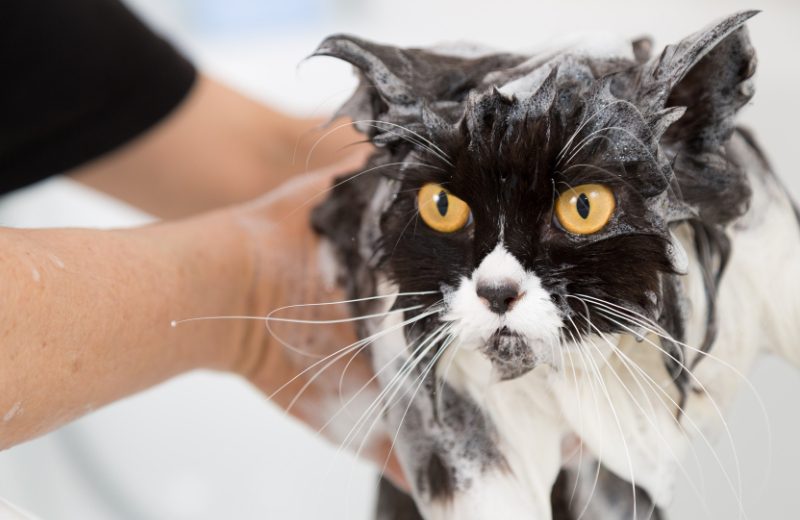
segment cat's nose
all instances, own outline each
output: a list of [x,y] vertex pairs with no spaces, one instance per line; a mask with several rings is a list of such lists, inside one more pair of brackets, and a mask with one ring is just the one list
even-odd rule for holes
[[491,311],[501,315],[508,311],[520,297],[518,284],[508,282],[504,282],[500,284],[479,284],[476,289],[477,297],[481,298]]

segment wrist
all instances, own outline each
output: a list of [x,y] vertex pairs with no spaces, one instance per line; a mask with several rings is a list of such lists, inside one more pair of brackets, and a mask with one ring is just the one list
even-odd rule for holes
[[160,224],[131,232],[145,236],[165,256],[166,270],[174,280],[165,307],[165,324],[174,338],[175,355],[182,371],[201,368],[220,370],[233,370],[242,354],[245,339],[250,329],[250,321],[233,317],[252,315],[253,310],[250,305],[254,264],[246,235],[228,211],[218,211],[179,221]]

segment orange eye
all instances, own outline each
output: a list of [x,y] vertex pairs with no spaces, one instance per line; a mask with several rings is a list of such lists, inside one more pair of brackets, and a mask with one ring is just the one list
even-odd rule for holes
[[560,195],[556,203],[555,211],[560,224],[569,232],[580,235],[593,234],[602,229],[608,222],[613,214],[615,207],[615,197],[610,188],[599,184],[585,184],[567,190]]
[[466,226],[469,221],[471,210],[465,202],[451,194],[438,183],[427,183],[418,191],[418,211],[423,221],[434,230],[444,233],[451,233],[459,230]]

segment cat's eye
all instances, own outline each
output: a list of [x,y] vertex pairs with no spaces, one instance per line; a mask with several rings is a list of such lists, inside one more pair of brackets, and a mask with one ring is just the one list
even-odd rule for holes
[[595,233],[601,230],[608,222],[613,214],[616,205],[614,195],[611,189],[601,184],[584,184],[567,190],[560,194],[555,207],[556,216],[560,224],[568,231],[575,234],[584,235]]
[[452,233],[465,227],[469,222],[471,211],[468,205],[462,200],[450,193],[439,184],[435,183],[427,183],[418,191],[418,211],[423,221],[434,230],[444,233]]

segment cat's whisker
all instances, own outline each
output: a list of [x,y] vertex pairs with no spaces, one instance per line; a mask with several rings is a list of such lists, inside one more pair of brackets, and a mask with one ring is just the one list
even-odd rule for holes
[[[441,400],[444,392],[444,388],[447,382],[448,375],[451,368],[456,358],[461,347],[461,343],[459,342],[455,344],[454,351],[450,354],[450,359],[442,375],[441,379],[441,383],[439,387],[438,393],[436,394],[437,400],[437,409],[442,409],[442,404]],[[457,335],[453,337],[453,341],[457,341],[458,337]]]
[[571,147],[574,141],[586,125],[606,110],[620,104],[628,104],[638,111],[638,108],[627,100],[617,99],[609,103],[603,105],[598,109],[593,112],[591,116],[584,116],[582,121],[570,137],[555,158],[559,162],[562,157],[571,150]]
[[751,391],[758,402],[764,419],[769,426],[768,416],[766,408],[760,395],[747,376],[746,376],[733,365],[715,355],[676,339],[673,337],[658,324],[653,321],[649,318],[639,313],[608,301],[587,295],[578,294],[577,296],[590,300],[596,300],[598,304],[606,305],[615,309],[633,316],[639,319],[638,321],[628,317],[629,320],[635,325],[650,332],[655,335],[668,340],[693,352],[698,355],[718,363],[733,372]]
[[[359,340],[317,361],[293,377],[282,385],[266,398],[270,400],[295,381],[311,370],[337,356],[340,358],[363,344],[367,344],[382,336],[414,322],[435,314],[440,312],[438,309],[421,314],[382,330],[368,337]],[[329,365],[322,369],[324,371]]]
[[[568,351],[569,363],[571,369],[577,405],[578,405],[578,415],[580,419],[580,427],[581,431],[585,431],[585,425],[582,402],[581,395],[578,384],[578,378],[571,351]],[[583,439],[579,440],[579,456],[577,466],[579,472],[582,467],[583,461]],[[571,508],[577,489],[579,480],[580,479],[576,478],[571,491],[568,504]],[[558,351],[561,357],[562,366],[566,365],[564,349],[559,348]],[[565,329],[569,334],[575,347],[578,348],[577,342],[571,330]],[[566,344],[566,341],[561,342]]]
[[287,342],[272,330],[271,323],[275,322],[296,324],[325,325],[347,323],[387,317],[393,314],[422,308],[425,305],[415,305],[410,307],[389,310],[380,313],[376,313],[349,318],[336,319],[330,320],[312,320],[281,318],[276,318],[272,316],[277,310],[270,313],[264,321],[265,326],[269,335],[284,347],[291,351],[303,356],[315,358],[321,357],[321,355],[305,352]]
[[[349,368],[355,358],[355,354],[346,364],[339,379],[338,390],[340,398],[340,403],[342,398],[343,390],[343,385],[345,377]],[[441,299],[428,306],[426,310],[428,310],[436,307],[443,303],[443,299]],[[368,384],[372,382],[377,376],[381,372],[379,371],[369,380]],[[402,350],[392,359],[394,360],[402,354]],[[342,403],[342,409],[347,405]],[[385,365],[381,370],[385,369],[387,367]],[[411,326],[412,326],[418,322],[414,322]],[[361,392],[359,391],[356,395]]]
[[416,222],[416,218],[418,214],[417,208],[413,208],[413,209],[409,211],[410,216],[408,220],[402,229],[395,243],[392,248],[391,253],[387,256],[393,257],[397,247],[402,239],[406,231],[412,222]]
[[[578,347],[577,352],[581,359],[584,372],[592,377],[587,378],[591,387],[591,393],[595,408],[595,418],[601,417],[600,404],[598,400],[599,389],[601,386],[605,389],[605,382],[600,373],[596,363],[593,360],[592,355],[587,348],[587,340],[581,332],[577,325],[571,317],[567,317],[579,337],[579,343],[575,345]],[[577,519],[581,520],[588,510],[596,492],[603,463],[603,452],[597,454],[597,462],[594,473],[594,477],[591,490],[582,510]],[[606,441],[606,437],[604,429],[600,429],[600,445],[605,447]]]
[[[329,94],[320,101],[315,104],[314,108],[307,113],[307,117],[314,118],[329,117],[329,113],[336,111],[334,110],[325,110],[322,108],[332,100],[343,94],[351,91],[351,87],[344,87]],[[331,121],[327,121],[316,125],[301,133],[295,140],[295,144],[293,148],[292,158],[290,164],[294,166],[297,165],[297,161],[298,151],[301,143],[305,138],[314,133],[325,129]],[[353,123],[340,125],[342,127],[351,126]]]
[[[378,370],[376,370],[374,375],[363,385],[359,389],[347,402],[343,404],[340,408],[316,433],[322,433],[339,414],[343,412],[357,396],[367,388],[373,382],[399,358],[403,355],[404,351],[400,351],[394,356]],[[413,347],[413,342],[409,347],[412,351],[412,356],[416,351],[416,347]],[[341,395],[341,384],[342,378],[340,378],[340,397]]]
[[[600,132],[619,131],[631,137],[635,143],[639,145],[644,152],[648,155],[653,164],[659,164],[647,145],[643,142],[629,130],[625,128],[616,126],[609,126],[597,130],[588,135],[571,154],[565,163],[568,164],[580,153],[582,149],[595,139],[600,138],[609,139],[606,137],[601,135]],[[616,148],[617,143],[611,141],[611,144]]]
[[[628,464],[628,468],[631,478],[633,517],[635,520],[637,513],[636,479],[629,447],[618,414],[611,398],[605,381],[598,366],[591,357],[587,358],[594,367],[596,375],[608,403],[616,424],[619,431],[625,452]],[[608,365],[608,361],[603,356],[599,348],[590,340],[588,343]],[[592,328],[591,315],[587,312],[585,319],[590,328]],[[589,502],[586,504],[588,509]]]
[[[325,370],[337,362],[343,357],[352,351],[352,349],[340,356],[331,360],[321,369],[310,378],[297,393],[286,408],[286,412],[289,412],[297,401],[303,394]],[[401,327],[415,322],[439,312],[438,310],[420,314],[402,323],[402,325],[397,324],[364,339],[369,339],[365,346],[370,344],[383,335],[381,332],[388,331],[394,331]]]
[[[411,341],[406,349],[400,351],[381,367],[371,379],[377,379],[378,375],[388,368],[392,366],[397,359],[408,350],[411,350],[409,357],[404,363],[400,370],[392,378],[389,384],[383,387],[367,408],[359,417],[344,438],[339,443],[334,460],[338,459],[341,454],[343,449],[347,448],[351,442],[351,436],[354,440],[358,433],[382,400],[383,396],[387,393],[390,387],[409,363],[419,353],[425,348],[426,341],[431,337],[421,337]],[[348,479],[347,489],[349,489],[352,481],[352,471]],[[363,441],[367,439],[369,435],[364,435]],[[444,327],[435,329],[434,334],[439,330]],[[363,386],[361,390],[370,384],[368,383]],[[327,422],[320,431],[327,427]],[[414,343],[419,340],[418,344],[414,347]],[[381,417],[379,412],[376,417]],[[328,422],[333,421],[332,417]],[[336,413],[337,416],[341,410]]]
[[[435,343],[436,336],[444,329],[446,325],[440,325],[420,343],[410,355],[401,368],[384,387],[379,394],[361,416],[340,445],[340,450],[350,444],[350,438],[361,430],[366,422],[375,410],[379,409],[380,404],[388,393],[393,391],[395,386],[400,387],[403,379],[416,367],[419,362],[430,350]],[[392,395],[393,398],[396,394],[396,390]],[[380,411],[377,415],[380,417]]]
[[[580,332],[573,320],[569,317],[570,322],[572,323],[579,335],[580,341],[580,348],[576,351],[579,353],[583,363],[584,371],[594,377],[589,377],[588,380],[592,388],[591,394],[595,405],[595,417],[601,417],[600,404],[598,400],[598,387],[605,388],[605,383],[596,364],[592,358],[592,354],[586,350],[587,341]],[[588,511],[595,493],[596,493],[603,461],[603,453],[602,450],[597,454],[597,463],[595,469],[595,474],[590,492],[582,510],[576,520],[581,520]],[[605,431],[600,428],[601,446],[605,446]]]
[[[722,423],[731,446],[737,473],[737,490],[734,490],[734,485],[723,464],[712,444],[698,426],[681,406],[671,398],[661,386],[655,385],[677,408],[690,423],[708,448],[712,451],[716,461],[722,470],[732,491],[736,494],[740,509],[740,515],[745,514],[742,499],[742,481],[740,465],[738,457],[738,452],[728,425],[719,407],[707,391],[692,372],[688,372],[702,388],[714,408]],[[665,349],[646,338],[643,341],[653,346],[662,353],[668,356],[672,356]],[[611,318],[608,318],[620,326],[630,331],[631,329],[616,321]]]
[[[734,485],[711,442],[707,438],[699,427],[678,403],[673,400],[659,385],[655,385],[677,408],[687,418],[713,455],[724,474],[732,491],[736,494],[739,505],[739,513],[746,516],[742,502],[742,481],[740,465],[738,455],[738,451],[728,424],[719,406],[699,379],[680,361],[660,346],[643,336],[644,342],[654,347],[663,354],[667,356],[680,365],[699,386],[709,400],[722,424],[731,447],[737,474],[737,490],[734,490]],[[631,333],[635,334],[634,330],[606,315],[607,319]],[[600,313],[608,314],[608,310],[597,309]],[[625,316],[617,315],[618,318],[631,320]],[[599,307],[603,303],[593,303]],[[639,325],[644,329],[650,331],[647,327]],[[577,296],[572,296],[579,299]]]
[[[342,402],[343,387],[342,387],[344,376],[344,374],[358,352],[349,360],[344,370],[339,383],[340,408],[316,433],[322,433],[331,423],[338,416],[367,388],[374,382],[376,381],[381,374],[393,364],[396,360],[402,356],[403,352],[401,351],[394,356],[382,367],[374,373],[374,375],[351,396],[346,402]],[[366,348],[366,346],[361,349]]]
[[[416,291],[418,292],[395,293],[384,295],[379,295],[362,298],[328,302],[287,305],[275,309],[265,316],[243,315],[226,315],[204,316],[172,320],[170,324],[173,328],[185,323],[198,321],[217,320],[233,320],[237,319],[246,320],[267,320],[278,321],[283,319],[277,318],[271,318],[272,314],[285,310],[299,308],[347,304],[380,299],[393,298],[404,296],[412,296],[436,294],[439,291]],[[321,321],[316,323],[322,323]]]
[[[352,126],[363,125],[378,129],[405,140],[411,144],[422,148],[446,163],[452,167],[452,162],[443,150],[428,139],[416,132],[402,125],[386,121],[370,119],[363,119],[338,125],[321,136],[311,147],[307,155],[305,169],[308,170],[314,152],[321,142],[337,131],[343,128]],[[386,129],[385,126],[396,128],[413,136],[415,139],[396,131]]]
[[[605,335],[601,333],[601,337],[611,346],[618,358],[637,384],[642,394],[646,396],[646,391],[641,385],[640,380],[645,382],[650,389],[660,393],[683,414],[686,414],[685,410],[647,373],[621,349],[608,342]],[[676,465],[688,482],[694,494],[701,502],[709,518],[712,516],[709,510],[704,494],[698,489],[685,466],[681,463],[680,459],[654,423],[649,421],[672,456]],[[659,401],[666,408],[667,414],[675,424],[677,429],[688,442],[691,438],[676,415],[672,413],[667,404],[659,397]],[[702,471],[703,467],[697,454],[697,450],[692,444],[687,443],[697,468],[700,470],[701,486],[706,487]],[[690,417],[686,416],[692,427],[709,449],[713,449],[710,441],[694,421]],[[651,408],[654,418],[656,413],[651,402]],[[721,467],[722,471],[726,472],[725,468]],[[639,376],[634,373],[634,368]]]
[[345,179],[334,184],[316,193],[290,211],[282,217],[284,221],[302,209],[326,194],[343,185],[353,181],[362,176],[385,168],[394,167],[405,167],[414,166],[434,169],[444,171],[439,167],[421,162],[396,161],[371,167],[354,174]]
[[[443,345],[434,355],[429,363],[418,378],[419,382],[411,395],[408,399],[408,403],[400,420],[394,436],[393,436],[391,444],[380,473],[382,474],[385,472],[403,425],[406,417],[414,401],[414,399],[419,390],[424,383],[431,371],[436,365],[438,361],[448,349],[456,338],[451,338],[448,342]],[[446,330],[446,335],[450,334],[452,327]],[[415,380],[412,385],[417,381]]]
[[[606,168],[587,163],[578,163],[571,165],[559,172],[562,176],[573,169],[585,168],[604,173],[632,189],[635,190],[634,186],[618,172],[614,172]],[[568,185],[571,189],[572,186],[563,181],[559,182]]]
[[[392,401],[403,386],[403,380],[418,366],[421,361],[436,344],[448,328],[447,324],[442,324],[424,339],[418,347],[416,347],[403,366],[373,401],[366,411],[362,415],[341,443],[337,451],[337,455],[341,453],[342,449],[348,446],[356,434],[363,429],[373,412],[375,413],[375,417],[363,436],[355,457],[358,457],[363,449],[364,444],[369,438],[378,422],[392,406]],[[387,398],[384,397],[391,391],[392,395]]]
[[[368,297],[330,302],[288,305],[277,308],[269,313],[265,325],[269,334],[283,346],[293,352],[309,357],[321,357],[318,355],[304,352],[285,341],[275,333],[270,325],[270,321],[286,321],[281,319],[272,318],[273,315],[284,310],[299,308],[324,306],[355,303],[390,298],[396,298],[431,294],[435,294],[437,291],[417,291],[415,292],[393,293],[385,295],[376,295]],[[385,312],[387,316],[391,313],[395,313],[407,310],[415,310],[411,308],[403,309],[391,309]],[[362,316],[358,320],[370,319],[375,317],[379,317],[383,314],[379,313],[374,315]],[[415,308],[420,308],[424,306],[420,305]],[[301,323],[295,321],[294,323]],[[317,324],[322,322],[316,322]]]
[[[651,399],[647,398],[647,392],[641,383],[642,379],[651,389],[659,392],[684,413],[678,403],[648,374],[632,360],[600,330],[590,322],[588,322],[595,332],[609,347],[629,373],[649,406],[650,416],[646,411],[610,363],[607,363],[609,369],[633,403],[639,410],[651,426],[669,452],[673,460],[686,478],[698,498],[703,499],[701,494],[690,477],[688,472],[676,452],[672,449],[671,444],[661,432],[661,428],[654,422],[657,415]],[[687,440],[688,436],[677,417],[667,407],[667,414],[675,424],[678,431]],[[696,424],[687,416],[696,432],[705,440],[710,448],[710,443]],[[700,461],[693,447],[692,452],[699,467]],[[659,402],[666,407],[667,405],[659,398]],[[637,377],[633,369],[641,375]]]
[[347,323],[357,321],[369,320],[373,318],[384,317],[390,314],[408,311],[416,310],[424,307],[424,305],[414,305],[414,306],[396,309],[384,312],[365,315],[350,318],[346,318],[322,320],[298,319],[287,318],[269,317],[265,319],[266,321],[299,324],[330,324]]
[[[637,515],[636,479],[629,447],[625,435],[625,433],[605,382],[602,379],[601,371],[590,357],[589,361],[595,368],[595,372],[602,383],[601,387],[608,403],[620,434],[621,439],[628,463],[628,469],[631,479],[631,484],[633,511],[632,519],[636,519]],[[603,359],[602,353],[599,349],[593,342],[589,341],[589,345],[594,348],[598,355]],[[607,359],[605,361],[608,366]],[[609,368],[611,369],[613,373],[613,368]]]
[[[318,146],[326,139],[338,131],[344,128],[355,126],[358,123],[354,122],[349,122],[345,123],[341,123],[327,131],[317,139],[309,149],[306,158],[304,168],[306,172],[310,170],[310,164],[314,153]],[[295,159],[293,156],[293,163]]]
[[[451,328],[445,325],[436,334],[423,354],[418,361],[417,366],[422,362],[424,357],[427,356],[431,349],[439,345],[441,340],[450,334]],[[402,389],[403,384],[398,384],[395,392],[388,398],[386,403],[379,415],[382,416],[390,409],[408,395],[408,391],[407,391],[398,397],[397,395]],[[433,354],[432,361],[438,359],[443,350],[441,347],[438,351]],[[406,373],[407,378],[411,375],[412,369]],[[412,387],[419,377],[419,376],[411,382]],[[425,370],[424,368],[422,374]]]
[[[441,159],[450,166],[454,166],[447,153],[430,140],[418,133],[402,125],[390,122],[378,120],[370,120],[366,119],[355,122],[358,123],[371,123],[375,125],[386,125],[400,129],[411,134],[421,141],[422,145],[428,145],[423,147]],[[374,128],[383,129],[378,126]]]
[[[771,467],[773,454],[772,441],[772,431],[768,413],[759,392],[755,388],[750,380],[734,366],[714,355],[675,339],[660,326],[645,316],[626,308],[598,298],[585,295],[581,295],[585,298],[596,301],[598,307],[604,306],[609,313],[614,309],[636,316],[639,320],[626,316],[617,316],[650,333],[673,342],[691,351],[695,352],[698,356],[702,356],[715,361],[732,371],[748,387],[758,403],[767,432],[768,440],[768,467]],[[727,425],[719,407],[702,384],[700,384],[700,390],[709,397],[719,417]],[[691,370],[684,364],[682,368],[699,383]],[[676,362],[682,363],[671,354],[664,351],[664,353]],[[663,351],[663,348],[650,342],[650,344]],[[734,446],[732,440],[730,440],[732,448]]]
[[[557,157],[556,166],[560,165],[563,159],[563,156],[567,153],[571,153],[570,157],[567,161],[568,164],[580,150],[587,144],[587,140],[593,135],[605,130],[612,128],[620,128],[618,127],[605,127],[595,130],[573,147],[567,152],[564,151],[572,145],[573,141],[589,121],[609,108],[618,104],[622,104],[634,109],[632,110],[641,116],[640,109],[628,100],[621,99],[617,99],[605,105],[598,110],[587,120],[583,122],[573,134],[559,153]],[[647,152],[654,164],[657,164],[649,148],[636,136],[629,132],[628,133],[634,140],[638,144]],[[574,153],[571,152],[576,148]]]
[[429,291],[395,292],[382,295],[377,295],[366,297],[343,300],[335,301],[288,305],[276,308],[273,312],[297,308],[338,305],[392,298],[438,294],[440,291]]
[[170,325],[173,329],[180,325],[193,322],[227,320],[240,320],[263,321],[271,336],[283,346],[289,350],[303,356],[310,357],[321,357],[321,356],[303,351],[287,343],[275,334],[269,325],[270,322],[281,322],[301,324],[331,324],[352,322],[384,316],[394,313],[407,310],[414,310],[424,306],[419,305],[407,308],[390,310],[382,313],[332,320],[299,320],[284,318],[279,318],[271,316],[277,311],[292,307],[290,306],[280,308],[273,311],[266,316],[244,315],[228,315],[206,316],[187,318],[172,321]]

